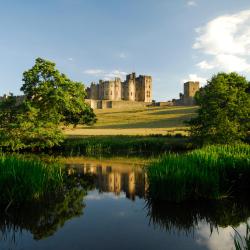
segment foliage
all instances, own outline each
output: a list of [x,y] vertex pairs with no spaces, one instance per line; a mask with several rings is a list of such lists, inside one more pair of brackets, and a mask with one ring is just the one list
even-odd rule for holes
[[24,83],[21,89],[33,107],[39,108],[43,116],[47,116],[52,119],[57,123],[64,122],[66,125],[71,124],[77,125],[78,124],[91,124],[95,122],[95,116],[92,109],[83,101],[86,96],[86,92],[84,86],[81,82],[75,82],[70,80],[65,74],[61,74],[55,67],[55,63],[37,57],[34,67],[23,73],[23,79]]
[[13,151],[23,149],[39,149],[50,148],[58,145],[63,142],[64,137],[60,128],[61,123],[77,125],[78,124],[93,124],[96,120],[95,115],[90,106],[85,103],[84,98],[86,94],[83,84],[72,81],[55,69],[55,63],[38,58],[33,68],[25,72],[23,79],[24,83],[21,89],[25,95],[24,97],[15,97],[12,95],[3,99],[0,103],[0,146],[4,149]]
[[227,73],[219,73],[213,76],[206,86],[200,89],[195,96],[196,102],[200,107],[198,111],[198,117],[192,119],[188,122],[191,127],[191,136],[194,142],[198,144],[210,144],[217,143],[222,144],[233,143],[245,139],[250,128],[250,94],[249,96],[250,84],[246,79],[246,78],[235,73],[225,74]]
[[146,168],[149,186],[149,195],[152,199],[159,200],[165,200],[179,202],[186,200],[213,199],[220,199],[235,195],[240,192],[246,193],[250,188],[249,182],[250,174],[250,146],[245,144],[241,144],[229,146],[227,145],[210,146],[181,155],[175,154],[165,154]]
[[0,144],[2,149],[15,151],[16,150],[24,149],[28,148],[33,149],[39,148],[41,149],[51,147],[58,145],[64,141],[64,137],[57,125],[51,120],[42,118],[40,110],[31,106],[31,104],[27,101],[20,101],[18,102],[17,97],[11,96],[4,99],[0,104],[0,137],[1,139]]

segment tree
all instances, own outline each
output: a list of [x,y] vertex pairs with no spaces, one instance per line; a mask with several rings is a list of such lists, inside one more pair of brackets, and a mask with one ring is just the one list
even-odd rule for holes
[[55,63],[39,58],[37,58],[34,66],[23,74],[23,79],[24,83],[21,89],[33,107],[39,108],[43,116],[49,116],[54,122],[58,124],[62,122],[66,125],[72,124],[75,126],[78,124],[85,124],[89,125],[93,124],[96,120],[95,114],[89,105],[85,103],[84,98],[86,97],[86,93],[83,83],[71,81],[65,74],[61,74],[55,67]]
[[35,108],[31,106],[29,102],[25,101],[18,101],[18,98],[12,95],[5,98],[0,104],[0,146],[4,149],[10,150],[14,151],[27,148],[34,149],[40,148],[40,149],[52,147],[59,144],[63,141],[64,137],[61,131],[56,124],[51,121],[47,119],[41,119],[40,114],[40,110]]
[[246,78],[235,73],[219,73],[213,76],[207,83],[207,85],[198,91],[195,96],[196,103],[200,106],[198,110],[198,116],[190,120],[188,123],[191,127],[190,131],[192,140],[198,145],[207,144],[219,143],[223,144],[232,143],[246,138],[250,128],[250,99],[249,93],[250,85]]
[[75,126],[78,124],[93,124],[96,120],[93,110],[84,100],[86,94],[83,83],[78,82],[74,82],[61,73],[56,69],[54,63],[40,58],[37,58],[34,66],[23,74],[23,79],[24,83],[21,89],[25,94],[22,99],[15,97],[12,95],[3,99],[0,103],[0,146],[6,149],[16,150],[29,148],[34,149],[50,148],[59,144],[63,141],[64,137],[60,128],[62,123],[66,125],[72,124]]

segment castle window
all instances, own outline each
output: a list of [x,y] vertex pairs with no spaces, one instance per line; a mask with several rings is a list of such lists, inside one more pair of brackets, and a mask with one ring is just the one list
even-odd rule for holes
[[112,92],[111,90],[111,94],[112,96]]
[[131,91],[131,95],[132,97],[132,93]]

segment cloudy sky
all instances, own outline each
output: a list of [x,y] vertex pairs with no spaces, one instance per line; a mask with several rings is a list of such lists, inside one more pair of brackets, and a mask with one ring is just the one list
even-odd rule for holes
[[123,0],[16,0],[0,1],[0,54],[1,58],[0,71],[0,95],[11,91],[18,95],[22,80],[22,73],[33,65],[36,57],[40,57],[55,61],[59,70],[65,73],[73,80],[81,81],[86,85],[99,79],[108,79],[118,76],[123,77],[132,71],[153,76],[153,94],[155,100],[165,100],[176,98],[182,90],[182,83],[186,80],[200,80],[203,84],[215,73],[219,71],[236,71],[250,78],[250,0]]

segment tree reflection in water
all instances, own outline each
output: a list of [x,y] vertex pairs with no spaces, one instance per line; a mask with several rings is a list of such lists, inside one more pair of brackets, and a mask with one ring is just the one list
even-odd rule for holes
[[83,199],[89,189],[93,188],[94,176],[90,175],[79,176],[73,172],[70,172],[65,180],[64,190],[60,193],[56,194],[52,194],[45,199],[40,201],[27,204],[23,204],[19,206],[11,207],[6,212],[4,208],[0,208],[0,240],[9,241],[14,244],[19,235],[21,235],[24,230],[28,231],[33,235],[34,239],[39,240],[51,236],[69,220],[74,217],[82,216],[85,205]]
[[211,234],[213,231],[213,229],[218,229],[219,226],[224,228],[228,226],[237,227],[241,223],[246,221],[250,216],[250,202],[246,199],[237,200],[233,199],[228,200],[212,201],[192,202],[188,202],[179,204],[167,203],[158,203],[154,201],[148,200],[146,207],[148,212],[149,224],[171,233],[172,232],[182,232],[186,234],[193,234],[195,229],[198,229],[199,223],[204,222],[209,223]]

